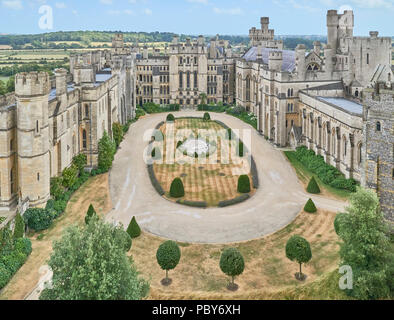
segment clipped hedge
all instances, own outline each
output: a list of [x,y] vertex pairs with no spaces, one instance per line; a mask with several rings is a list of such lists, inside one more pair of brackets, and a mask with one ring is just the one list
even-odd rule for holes
[[207,208],[208,205],[207,204],[205,201],[196,201],[180,200],[175,201],[179,204],[180,204],[192,207],[201,208]]
[[218,207],[225,207],[237,204],[245,201],[250,198],[250,195],[248,194],[244,194],[242,195],[237,197],[229,200],[226,200],[219,202]]
[[29,208],[25,212],[23,217],[25,221],[29,228],[34,230],[36,231],[40,231],[48,229],[52,223],[54,216],[51,211],[47,210],[48,209],[36,208]]
[[165,106],[161,106],[151,102],[144,104],[142,107],[146,113],[152,114],[153,113],[159,113],[175,111],[179,111],[180,109],[180,105],[176,104],[167,105]]
[[175,120],[175,118],[173,114],[168,114],[166,120],[168,122],[174,122]]
[[211,119],[210,115],[207,111],[206,113],[204,113],[203,117],[203,121],[210,121]]
[[248,193],[251,191],[250,180],[248,176],[246,175],[242,175],[238,178],[238,182],[237,191],[240,193]]
[[176,178],[172,181],[170,189],[170,196],[174,198],[179,198],[184,196],[185,195],[183,183],[181,179],[180,178]]
[[358,183],[353,179],[346,179],[344,175],[336,168],[330,165],[325,162],[323,157],[315,154],[314,150],[308,150],[306,146],[302,146],[297,148],[294,154],[297,160],[313,173],[317,175],[322,182],[334,188],[347,190],[353,192],[355,192]]
[[318,184],[317,183],[314,177],[312,177],[307,187],[307,192],[313,194],[317,194],[321,193],[321,191]]
[[317,209],[312,199],[309,199],[306,204],[304,208],[304,211],[309,213],[313,213],[317,212]]
[[141,230],[136,220],[136,219],[134,215],[127,229],[127,232],[131,238],[136,238],[140,236],[141,232]]
[[255,161],[253,157],[251,157],[251,171],[253,187],[256,189],[259,188],[259,178],[257,168]]
[[155,189],[159,194],[159,195],[163,196],[165,193],[162,187],[158,181],[154,172],[153,165],[149,164],[151,165],[147,165],[147,166],[149,177],[153,186]]

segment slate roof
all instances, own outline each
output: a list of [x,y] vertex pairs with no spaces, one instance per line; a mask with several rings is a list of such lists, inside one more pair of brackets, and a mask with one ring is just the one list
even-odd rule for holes
[[[282,50],[267,48],[262,48],[262,59],[264,64],[268,64],[269,56],[269,52],[274,51],[282,51],[283,59],[282,67],[282,71],[290,72],[294,71],[295,67],[295,52],[290,50]],[[243,55],[245,56],[241,57],[247,61],[256,61],[257,57],[258,47],[252,47]]]
[[331,104],[340,108],[348,112],[360,115],[362,115],[363,110],[363,106],[360,104],[350,100],[344,98],[338,97],[322,97],[318,96],[317,98],[322,101]]

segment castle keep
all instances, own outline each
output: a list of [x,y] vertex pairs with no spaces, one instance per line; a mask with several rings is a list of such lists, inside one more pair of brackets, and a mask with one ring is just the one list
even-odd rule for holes
[[326,162],[338,168],[348,178],[353,178],[378,192],[386,217],[393,220],[394,134],[393,72],[391,65],[391,37],[379,37],[378,31],[371,31],[368,37],[353,37],[354,17],[352,10],[342,14],[330,9],[327,14],[327,45],[315,41],[313,50],[308,53],[304,45],[298,45],[295,50],[285,50],[283,42],[274,38],[274,30],[269,28],[269,17],[261,17],[261,29],[252,28],[249,32],[250,47],[242,56],[235,54],[228,42],[215,36],[207,44],[203,36],[182,43],[176,36],[163,52],[156,50],[150,55],[147,47],[125,46],[122,34],[113,37],[112,50],[90,52],[70,56],[70,73],[62,69],[55,70],[55,77],[38,72],[17,74],[15,82],[15,93],[0,97],[0,210],[8,211],[13,209],[18,201],[29,200],[31,206],[43,206],[49,198],[50,178],[58,175],[71,164],[72,158],[79,153],[87,154],[89,167],[97,166],[98,142],[106,130],[112,136],[112,123],[118,122],[123,124],[134,117],[136,106],[151,102],[162,105],[175,104],[191,109],[202,103],[239,104],[258,118],[258,132],[279,147],[304,145],[324,157]]

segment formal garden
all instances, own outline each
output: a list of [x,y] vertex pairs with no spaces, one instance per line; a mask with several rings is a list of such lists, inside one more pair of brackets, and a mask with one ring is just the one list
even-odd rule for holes
[[167,121],[159,124],[150,144],[148,150],[151,161],[148,165],[148,169],[152,183],[160,194],[169,200],[195,207],[207,207],[216,206],[223,207],[244,201],[253,195],[258,185],[258,177],[254,162],[244,144],[231,129],[221,122],[211,120],[209,113],[205,113],[203,118],[176,118],[171,114],[167,116]]

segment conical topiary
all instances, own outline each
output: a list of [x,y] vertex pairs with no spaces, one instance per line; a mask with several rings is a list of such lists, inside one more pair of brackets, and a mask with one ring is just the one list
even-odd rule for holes
[[97,214],[92,204],[91,203],[88,209],[87,213],[85,217],[85,223],[88,224],[91,219],[95,216],[97,216]]
[[238,185],[237,189],[239,193],[249,193],[251,189],[250,184],[250,180],[248,176],[249,175],[241,175],[238,180]]
[[141,235],[141,230],[136,220],[135,216],[134,215],[127,229],[127,233],[129,234],[131,238],[136,238]]
[[313,213],[317,212],[317,209],[312,199],[309,199],[306,204],[304,208],[304,211],[309,213]]
[[175,121],[175,118],[173,114],[168,114],[166,120],[167,122],[171,122]]
[[24,223],[23,219],[19,213],[16,216],[15,221],[14,232],[13,237],[14,235],[14,239],[23,238],[24,236],[25,227],[25,223]]
[[160,160],[161,158],[161,153],[159,148],[156,147],[152,150],[151,155],[153,160]]
[[319,194],[321,191],[314,177],[312,177],[307,187],[307,192],[313,194]]
[[204,113],[203,120],[203,121],[207,121],[211,120],[210,115],[209,113]]
[[170,196],[174,198],[180,198],[184,196],[185,195],[184,190],[183,182],[182,181],[180,178],[176,178],[172,181],[170,189]]
[[239,157],[243,157],[244,155],[244,145],[242,141],[240,141],[238,145],[237,152],[237,153]]

